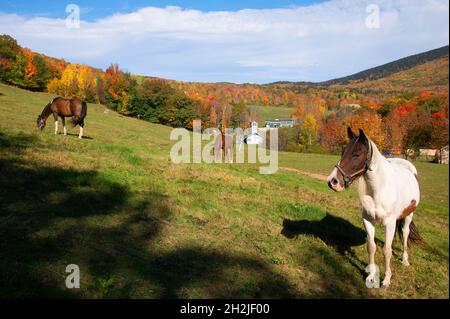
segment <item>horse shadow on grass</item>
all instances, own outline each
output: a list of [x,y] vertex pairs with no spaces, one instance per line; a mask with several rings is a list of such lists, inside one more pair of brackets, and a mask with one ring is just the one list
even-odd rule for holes
[[365,271],[364,262],[361,261],[352,250],[353,247],[362,245],[366,243],[366,232],[362,229],[355,226],[351,223],[344,219],[326,212],[326,216],[317,221],[305,220],[295,220],[283,219],[283,228],[281,232],[284,236],[291,239],[301,235],[309,235],[319,239],[324,242],[327,246],[332,247],[335,251],[346,259],[360,274],[363,278],[367,275]]
[[[82,139],[91,140],[93,140],[93,138],[87,135],[83,135]],[[67,135],[68,136],[74,136],[78,137],[79,135],[80,134],[72,133],[68,132]]]
[[[126,184],[116,182],[95,171],[61,167],[36,161],[27,149],[41,147],[37,136],[24,134],[15,135],[0,133],[0,271],[1,275],[0,298],[105,298],[127,298],[131,297],[172,298],[190,296],[197,290],[202,297],[265,297],[272,298],[302,296],[282,275],[276,273],[268,264],[257,258],[232,252],[221,252],[195,244],[165,249],[158,244],[166,234],[163,230],[170,225],[173,213],[171,198],[157,189],[138,195],[134,194]],[[69,264],[79,264],[81,275],[81,288],[72,290],[65,288],[65,267]],[[245,273],[249,281],[242,284],[229,274]]]
[[341,254],[351,251],[351,247],[364,244],[366,240],[366,233],[360,228],[356,227],[351,223],[339,217],[327,213],[325,217],[318,221],[302,220],[297,220],[295,221],[287,219],[283,220],[283,225],[282,234],[286,237],[291,239],[299,235],[311,235],[320,239],[328,245],[334,247],[337,252]]

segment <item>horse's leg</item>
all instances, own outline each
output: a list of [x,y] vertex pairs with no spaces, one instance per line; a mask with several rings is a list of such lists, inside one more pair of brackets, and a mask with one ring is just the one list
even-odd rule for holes
[[53,115],[55,122],[55,129],[54,134],[57,135],[58,133],[58,115],[55,113],[53,113]]
[[79,124],[80,128],[80,130],[78,138],[81,139],[82,139],[83,133],[84,121]]
[[371,221],[363,217],[363,223],[367,233],[367,249],[369,260],[368,267],[367,265],[366,270],[369,274],[366,279],[366,284],[372,287],[375,283],[375,278],[377,271],[377,267],[375,263],[375,254],[376,250],[375,235],[375,227]]
[[408,246],[408,240],[410,229],[410,224],[412,221],[413,217],[413,213],[411,213],[411,214],[405,217],[404,224],[402,229],[403,237],[403,247],[402,264],[405,266],[409,266],[408,254],[407,250]]
[[220,137],[216,137],[217,139],[215,143],[214,149],[214,153],[215,163],[221,163],[222,161],[222,146],[221,139],[219,140]]
[[382,285],[384,288],[388,288],[390,285],[391,276],[392,274],[390,265],[390,261],[392,254],[392,243],[394,238],[396,225],[396,219],[392,219],[387,222],[386,227],[386,234],[384,250],[385,262],[385,276]]
[[224,157],[224,161],[225,163],[229,163],[229,157],[227,145],[225,144],[223,149]]
[[67,134],[67,130],[65,122],[65,117],[62,116],[61,118],[62,120],[64,135],[66,136]]

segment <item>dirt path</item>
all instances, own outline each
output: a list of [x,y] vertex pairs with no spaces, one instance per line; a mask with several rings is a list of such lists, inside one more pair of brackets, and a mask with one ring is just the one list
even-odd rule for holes
[[327,178],[327,176],[321,174],[313,173],[296,169],[292,168],[284,167],[279,167],[280,170],[285,171],[293,172],[310,177],[311,177],[318,180],[326,182]]

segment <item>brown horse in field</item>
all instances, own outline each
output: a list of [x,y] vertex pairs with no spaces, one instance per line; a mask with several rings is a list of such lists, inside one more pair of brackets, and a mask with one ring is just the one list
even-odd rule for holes
[[215,161],[217,162],[221,162],[222,160],[222,156],[226,157],[225,158],[225,163],[233,163],[233,135],[222,132],[218,130],[220,132],[220,136],[217,136],[216,139],[214,147],[214,153]]
[[55,134],[59,133],[58,132],[58,116],[61,117],[64,131],[64,135],[67,135],[67,130],[65,124],[65,117],[72,117],[73,126],[80,125],[80,130],[78,138],[82,139],[84,124],[84,120],[87,114],[87,103],[77,98],[68,99],[60,97],[56,97],[49,103],[46,106],[38,117],[37,120],[37,125],[38,129],[43,130],[46,124],[47,118],[52,114],[54,118],[55,122]]

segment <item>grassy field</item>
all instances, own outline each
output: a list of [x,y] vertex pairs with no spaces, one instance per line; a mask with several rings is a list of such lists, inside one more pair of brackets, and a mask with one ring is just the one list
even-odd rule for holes
[[[120,116],[99,105],[89,104],[84,140],[77,140],[78,128],[69,130],[70,136],[53,135],[53,119],[42,133],[36,130],[36,116],[53,96],[43,93],[32,93],[0,84],[0,297],[58,297],[81,298],[106,297],[168,298],[173,297],[203,298],[240,297],[295,298],[448,298],[449,213],[448,208],[448,166],[417,162],[423,197],[416,215],[416,223],[426,243],[411,249],[409,268],[402,267],[400,243],[396,239],[394,246],[392,285],[390,289],[367,290],[364,283],[366,262],[365,235],[360,218],[360,210],[354,188],[339,194],[330,191],[323,182],[294,172],[280,171],[272,175],[259,175],[257,165],[241,164],[172,164],[169,157],[170,128]],[[323,155],[280,153],[280,166],[327,175],[338,158]],[[81,289],[65,288],[65,269],[67,264],[78,264],[81,271]],[[378,226],[376,259],[383,273],[382,247],[384,231]]]
[[[294,110],[294,108],[290,107],[276,106],[254,105],[249,106],[252,107],[256,107],[261,116],[261,118],[265,121],[265,120],[282,119],[290,119]],[[262,122],[258,124],[261,126],[264,126],[264,122]]]

